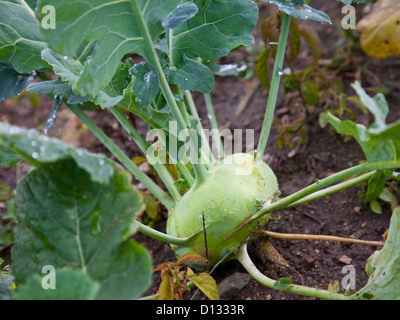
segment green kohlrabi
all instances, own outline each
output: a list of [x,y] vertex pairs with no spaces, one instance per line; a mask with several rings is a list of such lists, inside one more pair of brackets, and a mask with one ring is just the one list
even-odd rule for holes
[[176,246],[175,251],[179,256],[191,251],[196,251],[208,258],[209,262],[214,265],[234,250],[249,237],[249,235],[257,229],[259,220],[252,221],[251,216],[258,211],[263,204],[272,202],[279,192],[277,179],[270,167],[250,154],[234,154],[224,158],[209,169],[206,181],[199,186],[194,185],[180,200],[169,215],[167,223],[167,234],[182,238],[191,237],[190,246]]

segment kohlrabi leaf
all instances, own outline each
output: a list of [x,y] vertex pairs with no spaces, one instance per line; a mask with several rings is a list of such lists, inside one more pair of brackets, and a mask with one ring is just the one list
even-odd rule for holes
[[173,46],[170,49],[173,58],[171,62],[178,70],[177,74],[170,79],[172,83],[180,85],[186,89],[203,92],[210,92],[213,86],[213,77],[211,71],[206,69],[203,64],[197,62],[196,59],[201,58],[207,60],[212,60],[224,56],[237,47],[243,45],[247,46],[253,43],[254,39],[252,35],[252,31],[257,23],[258,15],[258,9],[254,2],[250,0],[234,0],[230,1],[218,0],[196,0],[192,2],[197,6],[198,10],[197,14],[184,22],[178,27],[174,28],[169,34],[169,44]]
[[357,81],[353,86],[359,96],[362,103],[374,116],[375,120],[368,129],[362,124],[357,124],[350,120],[341,120],[329,113],[328,114],[326,120],[335,127],[336,131],[341,134],[350,135],[354,137],[360,145],[364,152],[368,161],[372,162],[389,161],[398,162],[400,153],[400,120],[390,124],[386,124],[386,117],[389,111],[386,99],[383,94],[377,94],[373,99],[368,95]]
[[[41,273],[44,266],[51,265],[57,270],[72,268],[84,272],[89,278],[101,284],[96,299],[135,299],[145,292],[151,283],[152,273],[152,265],[150,255],[143,247],[131,240],[126,238],[135,215],[143,209],[142,198],[132,186],[131,176],[114,166],[109,183],[101,184],[94,182],[90,175],[79,167],[74,160],[61,160],[53,163],[45,164],[29,173],[19,182],[16,199],[18,224],[17,243],[13,249],[12,256],[13,262],[11,269],[19,286],[28,282],[33,275]],[[79,293],[74,293],[79,297]]]
[[195,58],[212,59],[224,56],[237,47],[241,45],[249,45],[253,43],[254,39],[251,33],[254,28],[258,18],[258,9],[254,2],[250,0],[234,0],[230,1],[216,0],[195,0],[194,2],[200,11],[192,18],[186,21],[180,26],[174,29],[172,37],[174,62],[182,60],[183,54],[185,54],[190,58]]
[[369,276],[369,280],[365,287],[355,293],[352,297],[353,299],[362,300],[400,300],[400,234],[400,207],[397,207],[394,211],[391,218],[388,236],[384,246],[381,250],[377,251],[367,260],[366,271]]
[[158,74],[154,67],[149,64],[150,63],[143,63],[145,62],[134,65],[130,70],[130,74],[134,75],[134,80],[133,84],[132,89],[136,96],[137,102],[145,106],[151,103],[159,91],[159,85]]
[[186,2],[177,6],[175,10],[170,13],[162,23],[162,26],[166,29],[173,29],[178,27],[183,23],[194,16],[198,11],[198,9],[197,5],[193,2]]
[[[86,273],[78,269],[69,268],[65,269],[55,270],[54,279],[51,279],[50,276],[45,273],[40,275],[36,274],[25,283],[20,285],[11,295],[11,300],[93,300],[97,297],[100,287],[99,283],[92,280]],[[43,284],[50,285],[53,280],[54,287],[44,288]]]
[[[0,123],[0,147],[6,151],[8,155],[4,162],[9,165],[18,160],[23,160],[35,166],[39,166],[65,159],[73,159],[79,167],[89,173],[93,181],[103,184],[109,183],[114,171],[114,166],[112,161],[103,156],[90,153],[85,149],[78,149],[65,143],[61,140],[43,135],[33,129],[29,130],[15,126],[10,125],[6,123]],[[15,158],[10,158],[13,154]],[[0,159],[4,158],[1,155]]]
[[367,193],[365,199],[366,202],[369,202],[375,200],[381,193],[386,183],[386,177],[383,172],[382,170],[378,170],[370,180],[369,179]]
[[70,95],[74,94],[70,86],[66,83],[60,80],[49,80],[47,81],[36,82],[31,84],[27,87],[28,92],[29,91],[38,94],[46,95],[53,98],[54,96],[61,95]]
[[89,1],[77,0],[73,1],[67,0],[41,0],[39,7],[39,12],[44,5],[53,5],[57,13],[57,29],[43,30],[45,37],[51,48],[60,53],[71,58],[77,59],[81,48],[86,42],[97,42],[95,49],[87,62],[82,68],[82,73],[78,75],[75,92],[83,96],[95,96],[98,92],[106,87],[111,80],[125,55],[137,53],[153,64],[152,47],[163,30],[162,23],[181,1],[177,0],[126,0],[118,1],[96,0]]
[[312,20],[324,23],[331,23],[329,16],[325,13],[319,10],[315,9],[310,6],[303,0],[259,0],[263,2],[268,2],[277,5],[279,10],[284,12],[289,15],[295,18],[307,20]]
[[[42,53],[43,60],[44,60],[53,67],[54,72],[67,84],[72,88],[72,93],[79,93],[78,82],[84,69],[83,65],[77,60],[56,53],[49,49],[45,49]],[[113,106],[119,103],[123,98],[123,91],[126,85],[125,80],[128,76],[128,72],[125,68],[125,65],[120,63],[120,68],[115,69],[113,76],[106,87],[102,90],[96,92],[96,94],[87,96],[88,99],[94,103],[104,108]],[[121,74],[121,69],[125,69],[125,74]]]
[[151,105],[145,106],[141,104],[137,101],[136,96],[132,89],[133,82],[126,87],[124,94],[124,99],[120,101],[119,106],[135,114],[141,118],[149,124],[152,128],[161,129],[167,129],[170,121],[174,121],[173,117],[169,110],[158,110],[154,109]]
[[40,22],[35,16],[33,11],[29,6],[25,6],[22,1],[14,0],[5,0],[0,2],[0,62],[10,62],[18,73],[27,73],[36,70],[48,70],[49,66],[41,58],[40,52],[47,47],[40,31]]
[[189,90],[207,93],[211,92],[213,88],[214,84],[214,77],[212,73],[209,68],[200,62],[195,59],[190,59],[184,54],[179,64],[179,68],[169,77],[169,81],[171,84],[175,84],[179,85],[182,90]]

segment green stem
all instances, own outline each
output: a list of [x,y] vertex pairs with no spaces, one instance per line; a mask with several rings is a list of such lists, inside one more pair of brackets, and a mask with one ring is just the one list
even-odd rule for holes
[[151,228],[151,227],[145,225],[135,220],[132,223],[137,229],[139,232],[151,237],[157,240],[173,245],[186,245],[191,241],[191,237],[183,238],[179,238],[171,236]]
[[217,121],[215,112],[214,107],[211,96],[210,94],[204,94],[205,101],[209,118],[211,124],[211,128],[214,129],[219,130],[219,127]]
[[143,153],[153,166],[156,171],[160,177],[175,201],[178,201],[181,197],[179,192],[171,175],[164,164],[159,163],[155,156],[150,156],[146,151],[147,144],[143,137],[138,133],[136,129],[121,112],[117,107],[108,108],[127,132],[130,137],[135,141]]
[[197,127],[198,132],[200,132],[202,136],[203,146],[202,146],[204,150],[203,151],[202,155],[204,158],[204,162],[208,164],[207,159],[210,163],[214,163],[216,160],[212,152],[206,136],[204,133],[204,131],[197,109],[190,91],[184,91],[184,96],[190,112],[192,116],[198,119],[199,119]]
[[169,211],[175,206],[175,201],[166,193],[152,180],[138,168],[114,142],[96,125],[92,121],[78,106],[74,105],[68,105],[72,112],[74,112],[80,119],[91,131],[106,147],[125,167],[125,168],[135,176]]
[[[247,248],[247,244],[245,244],[240,247],[237,259],[255,280],[267,287],[272,289],[276,289],[275,286],[278,282],[266,276],[259,271],[252,261],[248,253]],[[289,288],[285,292],[314,297],[329,300],[349,300],[350,298],[344,295],[335,293],[325,290],[318,289],[304,286],[291,284]]]
[[212,99],[210,94],[204,94],[205,101],[210,122],[212,130],[212,135],[213,143],[217,144],[218,148],[217,149],[218,155],[217,153],[217,158],[219,158],[223,156],[224,152],[224,148],[221,137],[219,132],[219,128]]
[[[148,61],[156,70],[158,74],[160,89],[169,107],[174,118],[177,122],[178,128],[181,131],[188,128],[183,116],[180,111],[179,107],[171,90],[155,50],[153,42],[145,21],[141,12],[141,9],[137,0],[135,1],[130,1],[133,12],[139,13],[137,15],[138,26],[143,37],[144,47]],[[201,161],[196,161],[197,163],[192,164],[195,172],[196,178],[200,183],[206,179],[206,171],[207,171]],[[191,141],[197,138],[198,133],[194,134],[194,131],[190,131],[190,137]]]
[[190,128],[191,128],[191,124],[189,119],[189,115],[186,108],[183,98],[183,95],[179,86],[177,85],[173,85],[173,88],[175,96],[179,97],[179,101],[177,101],[178,109],[179,107],[180,112],[182,115],[187,127]]
[[290,16],[284,13],[283,14],[279,40],[278,45],[277,53],[275,61],[273,73],[270,87],[266,110],[259,142],[257,149],[257,158],[262,159],[266,148],[271,128],[278,95],[280,83],[281,76],[281,72],[283,65],[286,49],[288,35],[289,31],[290,23]]
[[[199,118],[199,114],[198,114],[196,106],[190,91],[186,90],[184,93],[184,95],[186,102],[188,106],[189,111],[191,115],[197,118]],[[203,130],[201,122],[199,122],[199,128],[200,126]]]
[[153,163],[153,166],[156,171],[161,178],[161,179],[168,190],[175,201],[176,202],[177,202],[181,199],[181,195],[176,185],[175,186],[175,182],[170,173],[165,165],[157,163],[157,159],[153,159],[149,158],[150,162]]
[[143,154],[145,155],[146,153],[147,144],[145,140],[139,133],[136,129],[122,113],[116,106],[108,108],[122,126],[126,131],[128,134],[130,138],[132,138],[139,147]]
[[333,184],[351,177],[371,171],[382,169],[389,169],[396,168],[400,166],[400,162],[368,162],[346,169],[321,180],[318,180],[313,184],[293,194],[273,203],[266,207],[264,207],[255,214],[252,218],[255,219],[267,213],[280,210],[286,208],[293,203]]
[[294,202],[287,206],[287,208],[293,207],[299,205],[310,202],[329,195],[342,191],[346,189],[354,186],[360,183],[370,179],[375,173],[377,171],[374,171],[367,173],[352,179],[343,182],[338,184],[321,190],[313,193],[299,200]]

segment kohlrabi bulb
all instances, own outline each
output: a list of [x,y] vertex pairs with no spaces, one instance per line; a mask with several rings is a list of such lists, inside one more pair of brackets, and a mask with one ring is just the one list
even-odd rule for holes
[[276,176],[269,166],[262,161],[256,161],[253,154],[234,154],[224,158],[209,169],[210,175],[203,184],[190,190],[183,196],[170,213],[167,223],[167,234],[181,238],[193,236],[189,246],[174,246],[175,253],[179,257],[190,251],[195,251],[206,257],[206,252],[203,228],[203,216],[206,231],[208,254],[209,261],[213,266],[248,238],[251,233],[257,229],[259,220],[255,220],[248,223],[249,219],[267,201],[272,202],[273,198],[278,194],[279,190]]

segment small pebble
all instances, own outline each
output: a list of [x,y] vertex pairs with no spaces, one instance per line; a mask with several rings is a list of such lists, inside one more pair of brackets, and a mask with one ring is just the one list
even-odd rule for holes
[[350,265],[352,261],[352,259],[345,255],[344,255],[340,257],[339,262],[344,263],[342,264]]

